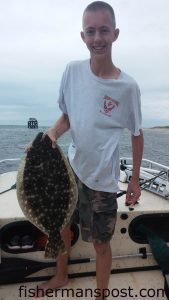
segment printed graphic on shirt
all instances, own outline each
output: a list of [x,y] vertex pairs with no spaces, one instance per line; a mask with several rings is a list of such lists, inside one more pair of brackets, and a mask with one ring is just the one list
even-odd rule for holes
[[120,104],[119,103],[118,101],[114,99],[109,96],[105,95],[101,104],[102,107],[101,108],[100,112],[110,117],[112,114],[113,109],[116,108],[118,108],[116,107]]

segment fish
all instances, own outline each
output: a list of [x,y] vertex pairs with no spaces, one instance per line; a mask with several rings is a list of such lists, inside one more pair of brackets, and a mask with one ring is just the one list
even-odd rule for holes
[[78,196],[78,189],[73,171],[67,159],[59,145],[57,144],[55,148],[52,147],[52,143],[48,135],[40,132],[35,138],[30,149],[25,157],[22,158],[18,168],[16,186],[18,202],[23,212],[27,219],[48,236],[47,242],[45,248],[45,258],[56,258],[60,253],[62,254],[66,253],[66,249],[60,233],[69,223],[77,204]]

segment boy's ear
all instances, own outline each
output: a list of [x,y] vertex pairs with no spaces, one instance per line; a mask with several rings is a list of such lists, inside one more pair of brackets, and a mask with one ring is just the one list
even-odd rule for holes
[[85,32],[81,31],[80,34],[83,41],[84,42],[85,42],[85,38],[84,33]]
[[118,38],[120,31],[117,27],[115,30],[114,39],[115,42]]

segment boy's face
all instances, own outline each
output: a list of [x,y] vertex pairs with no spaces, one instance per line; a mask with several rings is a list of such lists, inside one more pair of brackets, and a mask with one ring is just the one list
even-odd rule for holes
[[95,56],[100,56],[104,57],[111,56],[111,52],[112,44],[117,38],[119,33],[119,30],[114,28],[111,14],[108,10],[104,9],[96,11],[89,11],[85,12],[83,19],[83,32],[81,32],[81,36],[86,45],[90,52],[91,56],[91,57]]

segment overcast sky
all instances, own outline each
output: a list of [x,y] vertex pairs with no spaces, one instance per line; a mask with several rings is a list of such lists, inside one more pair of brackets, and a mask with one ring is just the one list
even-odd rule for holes
[[[36,117],[41,125],[52,125],[60,114],[57,102],[59,86],[62,74],[67,63],[72,60],[86,59],[90,55],[80,37],[81,25],[81,17],[84,9],[92,1],[81,0],[0,0],[0,124],[27,124],[28,117]],[[119,38],[113,46],[112,56],[115,65],[135,78],[141,88],[142,100],[143,127],[158,125],[169,125],[169,20],[168,16],[169,8],[169,0],[113,0],[108,2],[113,6],[115,11],[117,26],[120,30]]]

